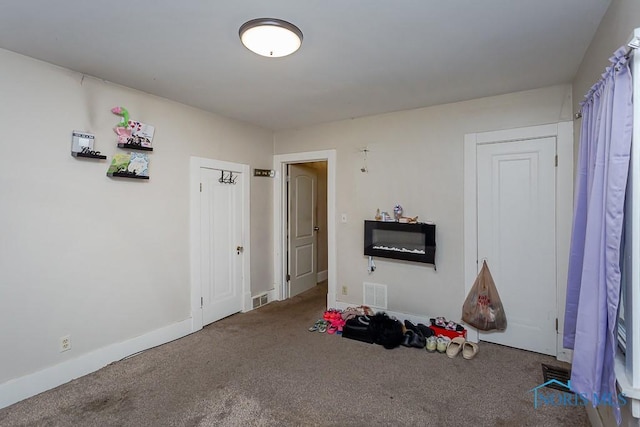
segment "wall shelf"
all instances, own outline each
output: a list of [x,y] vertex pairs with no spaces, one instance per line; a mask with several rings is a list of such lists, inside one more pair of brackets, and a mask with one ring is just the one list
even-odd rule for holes
[[102,160],[108,159],[106,155],[101,155],[93,154],[78,152],[71,152],[71,156],[78,158],[86,158]]
[[115,172],[113,173],[107,173],[107,176],[112,177],[126,178],[137,179],[143,179],[148,180],[150,176],[146,176],[136,175],[131,173],[121,172]]
[[128,149],[132,149],[146,151],[153,151],[153,147],[148,147],[140,145],[134,144],[123,143],[119,143],[116,145],[120,148]]
[[377,221],[366,220],[364,226],[364,255],[433,264],[435,268],[435,252],[436,248],[435,235],[435,224],[427,223],[408,223]]

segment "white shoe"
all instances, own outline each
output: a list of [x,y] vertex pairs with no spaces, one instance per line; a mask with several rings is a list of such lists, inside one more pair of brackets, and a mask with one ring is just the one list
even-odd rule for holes
[[438,352],[442,353],[446,352],[447,347],[451,341],[451,339],[447,337],[440,335],[437,339],[437,346],[436,348]]
[[426,350],[429,352],[435,352],[437,347],[437,340],[436,336],[432,335],[426,339]]

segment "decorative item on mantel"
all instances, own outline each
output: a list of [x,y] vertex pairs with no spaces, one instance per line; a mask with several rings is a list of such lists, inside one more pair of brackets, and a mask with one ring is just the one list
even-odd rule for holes
[[386,211],[380,212],[380,209],[378,208],[374,217],[375,221],[390,222],[394,222],[414,224],[418,222],[418,216],[412,217],[407,217],[403,216],[403,209],[399,204],[394,207],[394,219]]
[[397,204],[398,205],[395,205],[393,209],[395,221],[399,221],[400,217],[402,217],[403,211],[403,209],[401,205]]
[[153,151],[152,142],[155,130],[153,126],[145,124],[141,122],[130,120],[128,110],[123,107],[115,107],[110,110],[114,114],[122,116],[120,121],[114,130],[118,137],[117,143],[119,148],[126,148],[140,150]]
[[412,217],[407,217],[401,216],[398,221],[398,222],[403,223],[409,223],[413,224],[418,222],[418,216]]
[[[378,208],[374,217],[375,221],[393,222],[408,223],[412,224],[417,223],[418,217],[419,216],[411,217],[400,216],[396,219],[391,218],[387,212],[380,212],[380,209]],[[394,215],[395,213],[395,207],[394,209]]]

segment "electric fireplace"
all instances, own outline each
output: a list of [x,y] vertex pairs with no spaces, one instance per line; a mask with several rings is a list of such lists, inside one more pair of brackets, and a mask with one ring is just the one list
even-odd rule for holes
[[433,264],[435,267],[435,251],[436,247],[435,236],[435,224],[429,223],[417,223],[413,224],[407,223],[365,220],[364,225],[364,255]]

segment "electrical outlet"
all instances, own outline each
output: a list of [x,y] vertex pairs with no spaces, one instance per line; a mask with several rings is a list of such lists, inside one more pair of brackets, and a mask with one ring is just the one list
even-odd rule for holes
[[71,349],[71,340],[70,335],[68,335],[60,338],[59,347],[59,352],[63,352],[67,351]]
[[342,295],[347,295],[348,293],[348,287],[346,286],[342,286]]

